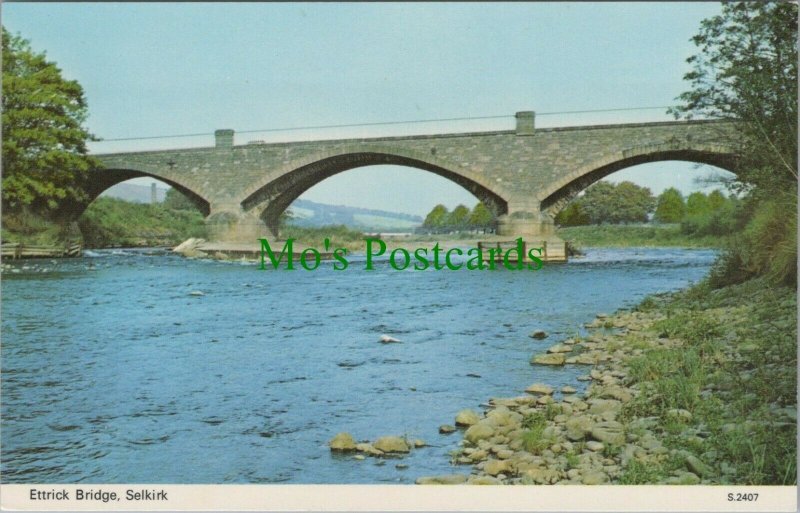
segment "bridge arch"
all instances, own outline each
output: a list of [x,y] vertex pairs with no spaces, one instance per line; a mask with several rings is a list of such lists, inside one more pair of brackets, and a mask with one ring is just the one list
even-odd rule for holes
[[422,155],[418,152],[395,148],[377,148],[373,144],[368,148],[356,148],[315,154],[292,162],[269,174],[248,189],[245,198],[241,203],[243,210],[257,214],[274,234],[277,234],[280,215],[296,199],[306,191],[326,179],[343,172],[356,168],[377,165],[396,165],[410,167],[428,171],[443,177],[463,187],[486,205],[497,216],[507,213],[510,194],[498,183],[493,184],[476,170],[466,165],[457,171],[452,163],[446,163],[432,155]]
[[123,168],[104,168],[91,171],[90,179],[87,189],[88,197],[85,202],[75,206],[71,213],[75,218],[80,217],[90,204],[106,190],[118,184],[134,178],[147,177],[166,183],[186,196],[206,218],[210,212],[210,203],[202,192],[198,191],[196,187],[189,186],[164,176],[135,169]]
[[669,142],[639,146],[601,157],[557,180],[538,195],[542,211],[553,217],[569,203],[577,194],[596,182],[618,171],[634,166],[646,163],[672,160],[711,165],[735,173],[736,169],[736,153],[733,147],[719,144],[693,144]]

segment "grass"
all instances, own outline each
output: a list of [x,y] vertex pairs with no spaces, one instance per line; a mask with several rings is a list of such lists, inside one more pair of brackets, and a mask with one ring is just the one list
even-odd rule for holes
[[[667,299],[651,298],[644,307],[648,310],[662,310],[668,317],[652,326],[652,334],[665,343],[628,360],[628,380],[639,387],[640,394],[623,408],[623,418],[656,416],[660,419],[661,436],[667,448],[678,450],[679,455],[693,454],[710,467],[714,482],[754,485],[788,485],[796,483],[796,421],[787,422],[780,409],[789,406],[796,408],[797,379],[796,312],[796,292],[790,287],[776,287],[764,278],[717,290],[701,285]],[[631,461],[619,480],[624,484],[655,482],[676,468],[677,463],[668,461],[646,467]],[[680,420],[670,413],[675,408],[691,412],[691,419]]]
[[545,449],[551,446],[554,442],[554,438],[543,434],[548,424],[546,415],[537,412],[525,416],[522,422],[522,426],[525,430],[522,436],[522,443],[525,450],[534,454],[539,454]]
[[15,213],[4,213],[2,217],[2,231],[1,236],[3,242],[20,243],[35,245],[53,246],[62,245],[66,239],[71,238],[77,235],[76,230],[69,226],[62,223],[57,223],[27,211]]
[[727,238],[711,236],[694,236],[681,233],[680,224],[649,224],[647,225],[598,225],[567,227],[557,229],[557,235],[579,248],[588,247],[678,247],[713,248],[722,246]]
[[177,210],[168,208],[161,204],[143,204],[130,202],[115,198],[101,197],[93,201],[78,221],[86,246],[95,248],[106,247],[121,247],[175,245],[191,237],[206,238],[206,229],[203,216],[198,210]]
[[280,239],[287,239],[291,238],[302,244],[318,248],[323,248],[325,239],[329,239],[331,248],[336,248],[343,247],[349,250],[362,250],[365,246],[364,239],[366,237],[362,231],[353,229],[343,225],[333,225],[318,227],[302,227],[289,224],[281,228],[280,233]]

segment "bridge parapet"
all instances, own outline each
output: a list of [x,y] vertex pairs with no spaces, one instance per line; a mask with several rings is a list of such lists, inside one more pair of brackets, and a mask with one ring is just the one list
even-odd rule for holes
[[501,233],[509,236],[553,233],[552,216],[583,188],[611,173],[632,165],[659,160],[687,160],[715,165],[735,171],[735,151],[729,144],[734,127],[730,122],[687,121],[536,129],[534,111],[516,113],[517,130],[490,132],[238,145],[234,145],[234,130],[224,129],[215,131],[215,147],[97,155],[108,169],[98,170],[97,193],[117,182],[138,176],[151,176],[173,185],[203,204],[216,237],[250,237],[255,230],[276,232],[280,215],[298,196],[321,181],[337,173],[358,167],[385,164],[413,167],[436,173],[462,186],[491,207],[498,218]]

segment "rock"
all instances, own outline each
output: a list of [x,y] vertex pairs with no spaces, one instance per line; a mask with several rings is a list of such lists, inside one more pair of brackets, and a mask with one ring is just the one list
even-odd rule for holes
[[411,451],[404,439],[396,436],[386,436],[378,439],[373,445],[378,450],[388,453],[407,453]]
[[676,420],[680,422],[686,423],[690,422],[692,418],[692,414],[688,410],[682,409],[670,409],[666,411],[667,417]]
[[443,424],[445,425],[440,425],[438,429],[440,434],[447,434],[452,433],[456,431],[456,429],[453,425]]
[[360,443],[355,445],[355,451],[363,452],[372,456],[380,456],[384,454],[383,452],[375,448],[372,444],[366,443]]
[[456,415],[455,420],[455,424],[458,426],[471,426],[476,424],[480,421],[480,417],[477,413],[470,409],[466,409],[461,411]]
[[604,472],[600,471],[589,471],[584,473],[581,480],[582,484],[587,485],[598,485],[604,483],[608,481],[608,476]]
[[587,434],[590,433],[594,423],[590,418],[584,415],[572,417],[566,421],[565,425],[567,438],[571,440],[576,441],[584,439]]
[[602,452],[605,447],[602,443],[592,440],[593,441],[588,441],[586,444],[586,448],[594,452]]
[[426,442],[420,439],[415,439],[413,442],[413,446],[416,448],[421,448],[426,446],[427,445]]
[[576,378],[579,381],[591,381],[592,379],[592,377],[588,375],[581,375]]
[[204,292],[197,290],[193,291],[192,291],[188,294],[191,296],[204,296],[205,294]]
[[558,470],[547,468],[533,468],[525,471],[523,475],[532,481],[539,484],[550,484],[558,480],[560,476]]
[[173,252],[183,253],[185,251],[191,249],[195,249],[201,244],[206,241],[204,239],[194,238],[190,238],[185,241],[172,249]]
[[613,399],[618,400],[624,403],[630,401],[633,397],[630,391],[620,386],[607,386],[602,389],[596,396],[602,398],[609,398]]
[[572,346],[565,344],[557,344],[555,345],[550,347],[547,351],[549,353],[564,353],[571,352],[572,350]]
[[535,364],[546,365],[564,365],[566,358],[563,354],[541,354],[533,357],[531,363]]
[[469,454],[469,458],[474,462],[485,460],[488,456],[488,451],[482,449],[478,449]]
[[546,405],[551,403],[555,400],[551,397],[553,396],[546,395],[544,395],[537,398],[536,403],[542,405]]
[[797,422],[797,408],[792,406],[788,406],[778,410],[779,413],[789,420],[793,422]]
[[402,342],[398,339],[384,334],[383,336],[382,334],[379,340],[380,342],[385,344],[390,343],[398,343]]
[[354,459],[359,460],[365,460],[366,458],[365,456],[361,454],[358,454],[354,456]]
[[540,340],[545,338],[549,335],[544,331],[542,330],[538,330],[531,333],[530,337],[534,339]]
[[471,476],[467,482],[467,484],[474,485],[499,485],[503,482],[495,477],[487,476]]
[[545,384],[539,383],[535,383],[526,388],[525,392],[532,394],[549,395],[553,393],[553,388]]
[[329,446],[332,451],[352,451],[356,450],[356,444],[353,438],[349,433],[345,432],[341,432],[334,436],[335,437],[329,441]]
[[451,475],[427,476],[421,477],[416,480],[416,484],[423,485],[453,485],[465,483],[467,480],[467,476],[463,474],[453,474]]
[[665,484],[678,485],[692,485],[700,483],[700,479],[697,475],[690,472],[682,472],[677,476],[669,478],[664,481]]
[[508,449],[504,449],[496,452],[496,454],[497,458],[503,460],[507,460],[513,457],[515,453],[512,450]]
[[570,386],[566,385],[568,386],[563,386],[560,390],[562,394],[573,394],[577,392],[577,391],[574,387]]
[[685,461],[688,469],[695,474],[701,477],[708,477],[712,472],[710,467],[709,467],[698,458],[694,455],[690,455],[685,458]]
[[510,410],[506,407],[499,407],[486,413],[486,420],[494,426],[507,426],[520,423],[522,420],[522,415],[519,414]]
[[489,459],[485,463],[483,468],[484,472],[490,475],[495,476],[504,472],[508,472],[510,468],[509,462],[506,460]]
[[494,427],[490,423],[482,421],[468,428],[464,435],[465,439],[474,444],[480,440],[489,439],[494,435]]
[[399,464],[395,465],[395,468],[399,470],[403,470],[408,468],[409,466],[406,464]]
[[589,401],[590,406],[589,409],[589,413],[598,415],[602,415],[607,412],[612,412],[616,415],[621,410],[622,404],[620,401],[616,400],[593,399]]
[[625,444],[625,436],[623,426],[621,423],[614,421],[603,421],[594,425],[591,429],[590,434],[596,440],[610,444],[617,445]]

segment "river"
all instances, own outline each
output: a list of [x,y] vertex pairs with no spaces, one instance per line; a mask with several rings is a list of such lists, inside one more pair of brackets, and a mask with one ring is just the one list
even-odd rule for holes
[[[439,435],[438,425],[450,423],[461,408],[477,409],[491,397],[520,395],[532,382],[585,387],[576,377],[587,372],[586,366],[545,367],[529,365],[530,356],[576,333],[598,313],[634,305],[647,294],[678,289],[705,276],[715,257],[715,251],[671,249],[597,249],[565,265],[546,265],[542,271],[397,271],[384,264],[369,272],[354,260],[346,271],[333,271],[330,261],[315,271],[260,271],[252,264],[187,259],[159,251],[107,250],[76,259],[13,262],[2,274],[2,476],[5,483],[413,483],[418,476],[453,472],[448,453],[457,447],[461,434]],[[365,440],[393,434],[423,439],[430,445],[400,459],[359,459],[331,454],[326,443],[340,430]],[[402,343],[380,344],[383,333],[398,338]],[[541,328],[550,336],[536,341],[528,335]]]

